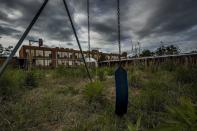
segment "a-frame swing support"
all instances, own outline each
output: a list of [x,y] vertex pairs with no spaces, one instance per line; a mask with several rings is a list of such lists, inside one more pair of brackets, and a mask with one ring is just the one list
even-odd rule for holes
[[[38,11],[29,25],[16,45],[13,50],[9,56],[0,68],[0,78],[1,76],[5,70],[8,64],[14,56],[19,48],[22,44],[24,40],[32,28],[34,24],[35,24],[45,7],[49,0],[45,0],[41,7]],[[90,81],[92,81],[89,70],[88,69],[83,53],[80,42],[79,41],[74,25],[71,17],[70,12],[67,5],[66,0],[63,0],[64,5],[66,9],[66,11],[68,15],[73,31],[78,45],[80,50],[80,52],[82,56],[83,61],[85,65],[86,70],[89,77]]]

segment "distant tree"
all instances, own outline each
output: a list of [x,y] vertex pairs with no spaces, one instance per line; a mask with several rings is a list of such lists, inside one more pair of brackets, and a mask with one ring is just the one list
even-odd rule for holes
[[165,54],[166,50],[167,49],[163,46],[162,46],[158,48],[157,49],[155,53],[156,55],[161,56]]
[[189,53],[197,53],[197,50],[194,50]]
[[98,61],[103,61],[107,60],[106,55],[105,54],[101,54],[101,55]]
[[122,57],[127,57],[127,52],[123,52],[122,55]]
[[174,45],[169,45],[171,46],[165,46],[167,47],[163,46],[159,47],[155,52],[155,53],[157,56],[168,55],[179,54],[180,52],[177,46],[176,48]]
[[166,55],[168,55],[179,54],[179,50],[178,47],[173,46],[175,45],[169,45],[171,46],[167,46],[166,49]]
[[4,48],[1,43],[0,45],[0,56],[3,56]]
[[139,55],[142,57],[153,56],[155,54],[149,50],[143,50],[141,54]]
[[3,57],[1,56],[6,56],[10,55],[13,49],[13,46],[9,46],[5,48],[5,47],[2,46],[2,44],[0,44],[0,56]]

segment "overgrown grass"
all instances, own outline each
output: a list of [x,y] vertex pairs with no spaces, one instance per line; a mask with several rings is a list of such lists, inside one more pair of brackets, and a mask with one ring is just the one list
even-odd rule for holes
[[13,96],[22,90],[24,83],[25,74],[24,71],[20,70],[16,70],[16,69],[9,68],[9,69],[5,71],[3,76],[0,79],[0,97],[4,99],[9,98]]
[[[128,112],[125,116],[121,117],[116,116],[114,112],[115,102],[115,93],[114,74],[115,68],[107,68],[91,69],[91,74],[94,80],[96,79],[97,81],[89,83],[87,77],[86,71],[83,67],[77,68],[66,68],[61,66],[53,70],[33,70],[30,72],[9,68],[0,79],[0,130],[17,130],[24,131],[28,130],[32,131],[37,130],[45,130],[49,131],[60,130],[71,131],[75,130],[78,131],[97,130],[106,131],[110,130],[115,131],[140,130],[144,131],[149,130],[171,130],[166,128],[166,123],[169,124],[168,120],[177,122],[182,124],[181,129],[187,129],[191,131],[195,130],[196,114],[197,110],[195,106],[197,99],[197,66],[187,66],[189,67],[170,65],[169,63],[155,67],[151,66],[146,68],[142,65],[128,68],[129,92],[129,97]],[[173,128],[173,131],[179,131],[180,128]],[[179,100],[186,97],[187,99]]]
[[61,66],[57,67],[54,71],[54,76],[57,77],[73,78],[84,78],[88,77],[87,73],[84,67],[73,68],[69,68],[64,66]]
[[84,93],[85,97],[87,98],[89,102],[102,100],[103,92],[103,84],[102,86],[101,82],[98,81],[89,83],[85,86]]

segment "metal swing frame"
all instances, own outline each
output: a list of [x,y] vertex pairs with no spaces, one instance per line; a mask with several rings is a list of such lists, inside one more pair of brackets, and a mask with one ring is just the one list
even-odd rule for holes
[[[47,4],[49,0],[45,0],[41,7],[36,14],[29,25],[26,29],[22,36],[18,42],[9,56],[5,61],[3,64],[0,68],[0,77],[1,77],[5,70],[8,64],[14,56],[19,48],[22,44],[24,40],[36,22],[40,16]],[[90,80],[91,82],[92,80],[92,79],[86,63],[85,58],[83,54],[83,50],[82,50],[80,42],[78,38],[76,30],[71,16],[70,13],[66,0],[63,0],[64,6],[65,8],[70,21],[71,26],[77,42],[78,46],[80,50],[80,52],[82,56],[83,62],[84,62],[87,73]]]

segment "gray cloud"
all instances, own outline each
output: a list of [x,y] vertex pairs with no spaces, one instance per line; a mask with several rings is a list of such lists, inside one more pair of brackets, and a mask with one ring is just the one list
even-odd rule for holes
[[8,27],[2,27],[0,24],[0,35],[8,35],[9,37],[9,35],[13,36],[17,34],[17,33],[21,33],[21,32],[12,28]]
[[73,46],[73,43],[67,43],[68,46]]
[[[192,46],[196,46],[195,41],[196,41],[197,25],[197,1],[195,0],[145,0],[120,0],[121,18],[121,39],[124,48],[128,48],[130,39],[136,40],[141,40],[145,48],[146,47],[152,48],[159,46],[159,41],[164,39],[173,40],[183,39],[186,40],[193,41]],[[91,35],[92,48],[97,47],[108,50],[113,47],[113,49],[117,41],[117,21],[116,0],[90,0],[90,13]],[[28,39],[32,38],[45,37],[46,42],[57,41],[69,43],[73,43],[74,47],[76,44],[70,24],[62,2],[62,0],[50,0],[47,6],[27,38]],[[43,2],[45,0],[0,0],[0,35],[9,36],[12,38],[20,39],[19,38]],[[86,0],[67,0],[73,18],[76,26],[79,37],[83,47],[87,47],[87,5]],[[158,41],[158,42],[151,42],[153,41]]]
[[155,12],[151,15],[147,21],[147,22],[143,29],[138,32],[139,36],[142,37],[146,37],[151,35],[152,34],[158,35],[164,33],[171,34],[180,33],[181,31],[185,31],[191,28],[196,25],[197,19],[197,14],[194,12],[197,12],[197,1],[195,0],[166,0],[164,1],[160,0],[160,2],[158,6],[156,8]]

